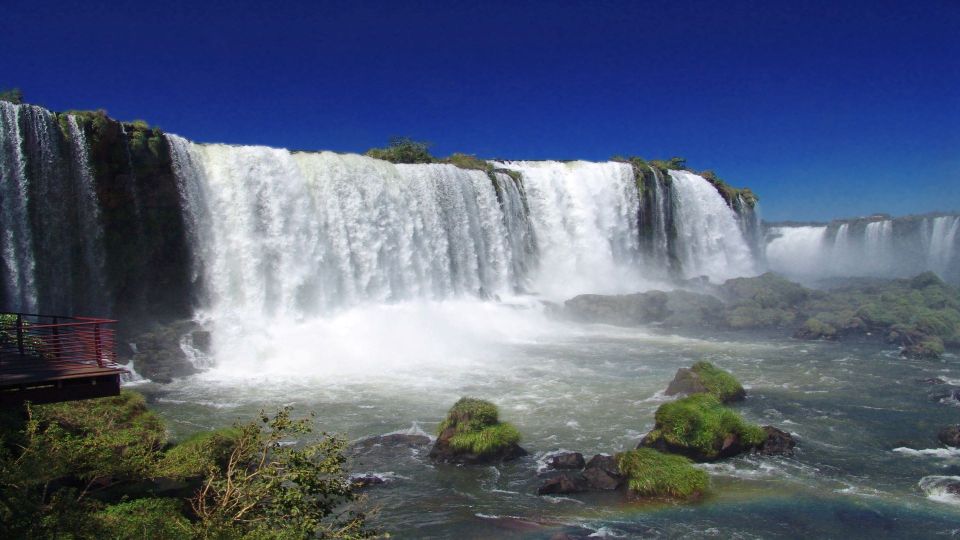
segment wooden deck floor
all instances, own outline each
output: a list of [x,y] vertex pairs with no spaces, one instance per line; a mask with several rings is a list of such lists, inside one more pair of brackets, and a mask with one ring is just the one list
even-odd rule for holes
[[120,375],[127,372],[123,367],[115,364],[106,364],[102,367],[93,362],[71,361],[61,361],[9,355],[3,355],[0,365],[0,406],[21,403],[28,400],[37,403],[44,403],[118,395],[120,386]]

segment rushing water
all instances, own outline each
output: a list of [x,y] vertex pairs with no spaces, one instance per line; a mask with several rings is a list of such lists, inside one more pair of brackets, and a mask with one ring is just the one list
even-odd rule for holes
[[[548,538],[559,530],[617,537],[931,537],[954,534],[960,522],[960,507],[943,489],[943,477],[960,475],[960,452],[943,451],[935,439],[937,429],[955,421],[959,404],[948,397],[950,384],[924,384],[920,380],[935,377],[960,385],[960,361],[950,354],[941,362],[904,360],[894,350],[872,344],[816,343],[718,335],[695,339],[599,325],[576,325],[550,320],[536,309],[481,303],[445,302],[438,306],[396,304],[377,314],[346,312],[327,321],[331,328],[292,364],[270,370],[218,369],[165,386],[139,385],[179,437],[248,417],[260,408],[292,404],[299,412],[317,411],[317,427],[346,434],[352,440],[394,432],[433,432],[448,407],[462,395],[482,396],[499,404],[503,418],[517,425],[532,456],[497,467],[438,466],[429,462],[426,449],[376,448],[352,456],[351,471],[382,475],[388,484],[367,490],[370,505],[381,510],[375,522],[402,538]],[[732,372],[748,386],[749,399],[736,408],[752,421],[780,426],[798,436],[800,451],[792,458],[739,458],[702,466],[711,474],[711,494],[702,502],[684,505],[630,503],[617,494],[592,494],[568,497],[537,497],[538,471],[546,454],[560,450],[611,453],[631,448],[653,424],[653,413],[664,400],[661,393],[677,369],[704,358]]]
[[[109,309],[108,294],[148,298],[139,288],[165,275],[145,267],[184,255],[190,285],[195,318],[212,332],[212,352],[206,356],[183,344],[203,373],[165,385],[133,381],[169,421],[176,438],[283,404],[318,413],[318,427],[358,438],[398,431],[433,431],[447,408],[463,394],[490,399],[520,428],[531,457],[498,467],[451,467],[431,465],[424,450],[378,449],[352,456],[351,470],[381,474],[390,482],[369,492],[378,524],[404,538],[543,538],[563,529],[608,536],[865,537],[955,535],[960,514],[945,482],[960,474],[959,453],[938,448],[935,430],[955,419],[958,403],[948,396],[951,384],[960,384],[960,365],[952,354],[940,362],[907,361],[877,345],[848,345],[720,336],[695,339],[633,329],[567,323],[548,318],[543,304],[586,292],[629,292],[662,286],[666,279],[706,276],[715,281],[758,272],[764,265],[799,276],[896,275],[930,268],[949,278],[957,271],[957,215],[771,229],[765,251],[758,248],[758,216],[736,200],[732,209],[705,179],[677,170],[640,190],[631,165],[611,162],[497,162],[491,173],[440,164],[396,165],[358,155],[194,143],[167,135],[171,169],[143,177],[124,127],[117,128],[121,173],[105,178],[95,174],[85,133],[73,116],[0,102],[0,276],[5,310]],[[535,496],[541,459],[552,451],[613,452],[631,448],[651,426],[664,389],[676,370],[703,358],[730,370],[750,387],[750,399],[738,407],[750,420],[777,425],[797,434],[802,448],[795,458],[743,458],[705,466],[714,486],[705,501],[689,505],[633,504],[614,494],[564,498]],[[107,208],[126,236],[103,225]],[[924,386],[919,379],[939,376],[947,383]],[[184,238],[157,232],[183,226]]]

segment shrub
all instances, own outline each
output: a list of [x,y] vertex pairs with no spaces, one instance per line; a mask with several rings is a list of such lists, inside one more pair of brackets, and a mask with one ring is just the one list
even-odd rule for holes
[[455,428],[457,432],[478,430],[498,423],[498,408],[489,401],[467,397],[463,397],[455,403],[438,429],[438,435],[449,428]]
[[139,539],[176,540],[193,536],[193,525],[183,516],[183,501],[171,498],[148,498],[133,500],[110,506],[95,515],[105,537],[116,539]]
[[695,394],[675,401],[661,405],[655,413],[655,428],[646,436],[644,446],[664,447],[700,460],[709,460],[720,457],[726,439],[732,435],[738,438],[741,449],[759,446],[766,438],[765,432],[758,426],[747,423],[736,412],[723,406],[718,398],[712,394]]
[[231,452],[235,449],[240,436],[242,432],[236,428],[225,428],[210,432],[205,432],[196,434],[183,441],[165,452],[158,466],[158,475],[178,479],[183,479],[203,476],[215,469],[221,469],[228,463]]
[[699,496],[706,491],[709,481],[707,473],[693,466],[690,460],[682,456],[665,454],[649,448],[642,448],[618,454],[617,459],[619,468],[628,479],[628,489],[640,496],[686,499]]
[[430,143],[426,142],[416,141],[406,137],[393,137],[386,148],[374,148],[367,151],[366,155],[373,158],[380,159],[394,163],[403,163],[407,164],[420,163],[431,163],[436,161],[429,152]]
[[499,423],[495,425],[486,427],[479,430],[459,432],[450,439],[450,445],[455,451],[468,452],[480,455],[488,454],[510,445],[517,444],[520,440],[520,433],[515,427],[508,423]]

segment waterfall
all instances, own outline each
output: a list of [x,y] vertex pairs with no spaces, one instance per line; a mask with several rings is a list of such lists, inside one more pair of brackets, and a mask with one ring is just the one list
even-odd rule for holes
[[719,281],[734,277],[755,274],[754,260],[739,224],[737,215],[726,204],[716,189],[700,176],[686,171],[670,171],[674,201],[677,250],[684,273],[688,278],[704,275]]
[[31,230],[28,212],[28,196],[29,181],[27,176],[20,124],[20,115],[23,107],[0,101],[0,176],[0,249],[2,253],[4,291],[7,304],[13,309],[29,312],[37,312],[37,293],[34,278],[35,260],[33,255]]
[[814,279],[851,276],[884,277],[907,277],[926,271],[933,271],[949,282],[960,285],[960,261],[955,256],[960,224],[960,215],[941,216],[911,216],[894,219],[869,218],[817,226],[771,226],[767,232],[766,257],[770,269],[801,279]]
[[529,232],[518,187],[508,175],[460,169],[451,165],[396,165],[362,156],[329,152],[296,153],[274,148],[195,144],[171,135],[168,139],[184,205],[188,232],[194,245],[194,268],[204,275],[205,292],[214,311],[298,318],[360,304],[472,296],[485,297],[515,293],[526,281],[525,271],[532,266]]
[[103,300],[108,286],[105,280],[105,254],[103,242],[103,232],[99,202],[97,198],[95,181],[89,159],[86,137],[75,116],[67,115],[67,122],[70,137],[76,194],[75,201],[80,233],[84,240],[81,246],[83,255],[82,260],[83,264],[79,271],[86,273],[89,277],[87,305],[94,309],[96,313],[107,314],[109,305]]
[[563,162],[549,161],[514,161],[496,163],[496,166],[520,172],[539,253],[539,270],[533,278],[533,288],[548,298],[563,299],[583,292],[623,292],[636,290],[644,283],[639,264],[641,260],[638,219],[640,203],[632,166],[622,163]]

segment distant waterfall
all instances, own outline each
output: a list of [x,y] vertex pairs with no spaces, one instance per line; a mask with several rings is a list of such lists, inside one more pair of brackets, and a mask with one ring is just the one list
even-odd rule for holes
[[670,171],[676,212],[675,217],[677,232],[677,249],[686,277],[708,276],[719,280],[754,274],[754,260],[735,213],[726,204],[716,189],[701,177],[686,171]]
[[926,271],[933,271],[949,282],[960,284],[960,258],[958,254],[960,215],[916,216],[893,219],[864,219],[825,225],[791,226],[774,226],[767,230],[766,256],[770,269],[798,278],[813,279],[848,276],[903,277]]

